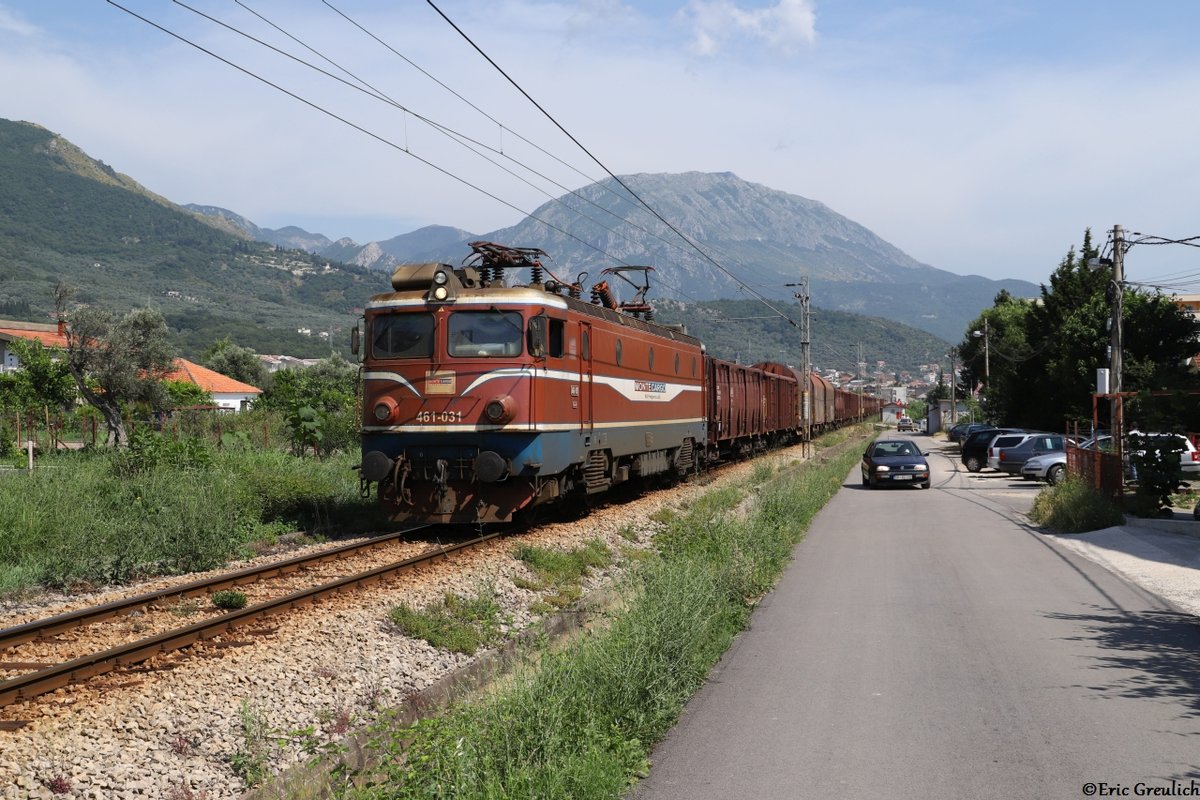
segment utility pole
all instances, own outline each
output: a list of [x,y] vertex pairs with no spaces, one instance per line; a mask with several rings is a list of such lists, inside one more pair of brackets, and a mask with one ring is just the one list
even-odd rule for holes
[[949,354],[950,356],[950,398],[951,402],[950,411],[950,415],[951,425],[955,424],[957,420],[956,385],[956,366],[955,361],[957,353],[956,348],[952,347]]
[[803,376],[803,384],[800,388],[802,395],[802,417],[805,427],[802,433],[803,441],[808,442],[811,438],[811,431],[810,427],[811,419],[811,336],[810,295],[808,285],[808,278],[804,277],[799,283],[790,283],[785,286],[800,288],[792,294],[799,302],[801,317],[800,322],[801,344],[801,372]]
[[864,392],[864,388],[866,372],[866,365],[863,348],[863,344],[859,342],[858,347],[859,388],[858,391],[858,416],[861,417],[863,405],[862,397]]
[[1115,443],[1120,443],[1123,432],[1123,403],[1119,395],[1123,390],[1122,370],[1123,366],[1123,332],[1122,327],[1124,270],[1123,263],[1125,244],[1122,225],[1115,225],[1113,229],[1113,256],[1112,260],[1114,297],[1112,310],[1110,367],[1112,384],[1110,389],[1116,396],[1112,397],[1111,410],[1111,428]]
[[985,388],[990,388],[990,363],[988,318],[984,316],[984,337],[985,353]]

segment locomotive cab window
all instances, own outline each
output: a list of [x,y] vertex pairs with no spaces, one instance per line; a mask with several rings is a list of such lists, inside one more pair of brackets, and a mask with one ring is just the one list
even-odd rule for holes
[[407,313],[403,314],[387,314],[374,317],[371,323],[371,353],[373,357],[381,359],[402,358],[427,358],[433,355],[433,342],[434,319],[432,314],[424,313]]
[[462,311],[451,314],[448,321],[449,354],[454,357],[513,357],[522,353],[523,323],[520,312],[489,310],[485,311]]
[[551,357],[561,358],[564,354],[565,350],[565,321],[559,319],[549,318],[549,338],[548,355]]

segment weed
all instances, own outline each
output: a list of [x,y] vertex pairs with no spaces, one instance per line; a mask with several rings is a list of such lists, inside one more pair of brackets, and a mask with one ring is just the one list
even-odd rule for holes
[[677,511],[669,506],[664,506],[651,514],[650,519],[655,522],[665,525],[671,525],[678,517]]
[[1123,524],[1124,518],[1120,508],[1106,497],[1098,493],[1076,477],[1069,477],[1055,486],[1044,488],[1035,499],[1029,516],[1033,521],[1054,531],[1072,533],[1096,530]]
[[330,735],[342,735],[348,731],[353,717],[352,712],[348,709],[339,707],[333,715],[326,729]]
[[766,482],[775,474],[778,464],[774,459],[767,459],[763,458],[755,462],[750,480],[753,485],[761,484]]
[[73,788],[73,784],[68,776],[60,774],[52,777],[45,782],[46,789],[57,795],[70,793]]
[[476,598],[465,598],[448,592],[439,603],[422,610],[405,605],[396,606],[389,613],[390,620],[406,635],[424,640],[435,647],[469,655],[474,654],[479,648],[495,639],[499,631],[500,607],[492,590],[482,590]]
[[526,563],[545,584],[560,585],[577,581],[591,569],[607,566],[612,561],[612,554],[604,543],[598,540],[589,540],[583,546],[570,551],[563,551],[527,545],[519,545],[514,552],[515,558]]
[[222,590],[215,592],[211,595],[211,599],[214,606],[224,610],[235,610],[244,608],[247,604],[248,600],[246,594],[240,591],[231,590]]
[[169,607],[170,613],[176,616],[185,618],[193,616],[200,611],[200,602],[194,598],[184,598]]
[[516,588],[533,591],[536,591],[544,588],[544,583],[526,578],[518,576],[513,578],[513,583]]
[[633,542],[638,540],[638,533],[634,526],[630,525],[623,525],[618,530],[618,535],[627,541]]
[[170,741],[169,746],[171,750],[175,755],[182,756],[189,756],[194,754],[197,743],[193,739],[181,734],[179,734]]
[[260,711],[250,705],[247,701],[243,701],[239,710],[241,745],[230,757],[230,765],[233,772],[249,786],[258,785],[270,775],[269,767],[272,748],[270,737],[270,729]]

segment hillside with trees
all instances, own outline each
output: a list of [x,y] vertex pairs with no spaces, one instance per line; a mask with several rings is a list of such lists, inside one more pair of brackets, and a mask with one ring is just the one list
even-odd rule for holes
[[[337,351],[345,350],[345,331],[370,295],[387,288],[385,276],[302,252],[253,242],[227,224],[215,224],[143,189],[129,178],[86,156],[64,139],[34,124],[0,121],[0,230],[0,307],[6,316],[41,321],[54,318],[54,288],[60,281],[79,287],[75,300],[122,312],[141,306],[161,312],[185,356],[194,356],[227,334],[259,352],[279,352],[308,357],[329,356],[332,346],[315,334],[333,331]],[[301,326],[312,331],[310,337],[296,332]]]

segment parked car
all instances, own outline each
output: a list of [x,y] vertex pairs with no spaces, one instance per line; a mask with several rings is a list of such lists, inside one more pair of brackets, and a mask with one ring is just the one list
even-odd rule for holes
[[[1136,431],[1130,431],[1127,437],[1128,443],[1127,458],[1131,456],[1136,458],[1152,448],[1154,453],[1178,452],[1180,459],[1179,467],[1183,477],[1192,480],[1200,477],[1200,453],[1189,438],[1180,434],[1170,433],[1143,433]],[[1137,471],[1131,470],[1135,478]]]
[[966,428],[972,423],[960,422],[947,429],[947,440],[953,442],[960,442],[962,439]]
[[1031,457],[1022,465],[1021,474],[1024,479],[1031,480],[1043,480],[1052,485],[1056,485],[1065,477],[1067,456],[1065,451],[1053,452]]
[[931,475],[925,454],[921,452],[913,441],[908,439],[883,439],[871,443],[864,452],[861,464],[862,481],[864,486],[874,488],[884,485],[916,485],[923,489],[931,488]]
[[996,427],[988,423],[978,422],[967,422],[965,423],[959,423],[951,427],[948,432],[948,440],[951,441],[961,443],[972,433],[981,430],[990,429]]
[[1019,444],[1000,450],[996,467],[1000,471],[1015,475],[1023,475],[1024,464],[1032,457],[1058,452],[1065,453],[1066,437],[1060,434],[1035,434],[1027,438]]
[[[1200,453],[1188,437],[1174,433],[1143,433],[1136,431],[1130,431],[1126,438],[1124,453],[1126,478],[1136,478],[1136,470],[1131,463],[1131,456],[1140,456],[1148,446],[1153,446],[1156,453],[1165,450],[1178,450],[1180,457],[1180,468],[1183,478],[1190,480],[1200,480]],[[1115,449],[1111,435],[1099,433],[1079,444],[1081,448],[1111,451]]]
[[998,435],[989,443],[986,458],[987,467],[995,470],[999,470],[1000,455],[1003,450],[1012,448],[1020,445],[1031,438],[1038,435],[1037,433],[1022,432]]
[[996,436],[1009,433],[1024,433],[1022,429],[989,427],[972,433],[964,439],[961,448],[960,462],[971,472],[979,472],[987,463],[987,447]]
[[916,427],[912,419],[908,417],[899,417],[897,425],[897,431],[915,431]]

